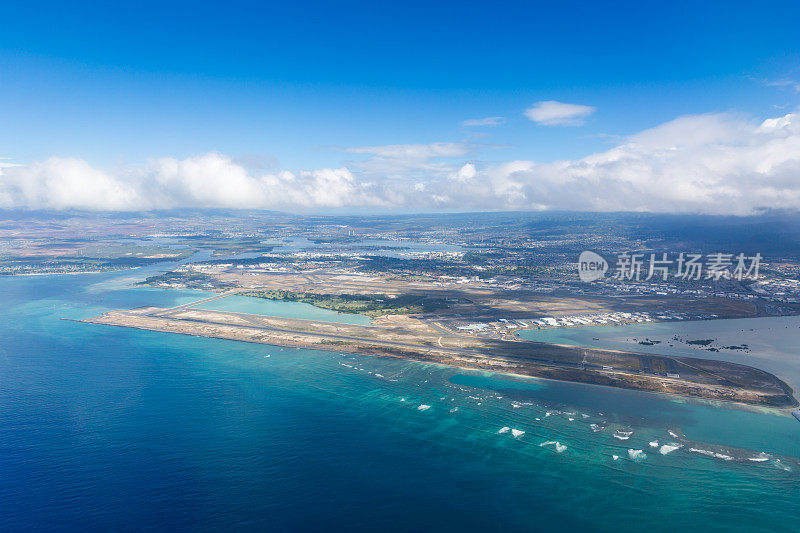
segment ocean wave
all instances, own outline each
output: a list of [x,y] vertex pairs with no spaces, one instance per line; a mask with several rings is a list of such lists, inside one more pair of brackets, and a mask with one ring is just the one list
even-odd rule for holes
[[761,452],[761,453],[753,457],[749,457],[748,460],[754,462],[764,462],[768,461],[771,457],[770,455],[764,452]]
[[646,454],[643,450],[629,449],[628,450],[628,454],[631,460],[638,461],[636,462],[646,459],[647,455]]
[[689,448],[689,451],[710,457],[721,459],[726,461],[730,461],[734,459],[733,457],[728,455],[717,452],[713,452],[713,451],[696,448]]
[[615,430],[614,434],[613,435],[614,437],[620,440],[627,440],[633,435],[633,431]]
[[522,437],[525,433],[525,431],[517,429],[511,429],[512,436],[517,439]]
[[540,447],[546,447],[553,446],[555,451],[558,453],[562,453],[563,452],[567,449],[567,445],[562,445],[560,442],[556,441],[547,441],[540,443]]
[[658,441],[651,441],[650,443],[649,441],[649,446],[653,448],[658,448],[659,444]]
[[670,442],[672,443],[665,444],[660,447],[659,454],[666,455],[674,451],[683,447],[683,445],[678,443]]
[[591,424],[590,425],[590,429],[591,428],[593,432],[597,432],[602,431],[605,429],[605,426],[600,425],[593,423]]
[[498,432],[498,434],[504,434],[509,432],[511,428],[507,426],[503,426]]
[[776,459],[774,463],[777,467],[782,469],[785,471],[791,471],[791,468],[780,461],[780,459]]
[[420,404],[417,409],[420,411],[425,411],[431,408],[431,406],[429,405],[424,404]]

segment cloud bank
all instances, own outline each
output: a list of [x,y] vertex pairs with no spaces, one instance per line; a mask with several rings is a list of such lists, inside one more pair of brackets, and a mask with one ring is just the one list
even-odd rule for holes
[[120,210],[127,211],[188,207],[295,209],[348,208],[449,209],[478,210],[482,209],[628,211],[749,215],[765,208],[800,210],[800,114],[789,114],[759,122],[729,113],[685,116],[631,136],[609,150],[578,159],[541,162],[526,160],[486,163],[474,159],[476,147],[463,143],[353,147],[348,152],[365,158],[340,167],[297,171],[256,172],[223,154],[211,153],[183,159],[163,158],[150,160],[142,165],[110,170],[96,168],[81,159],[54,158],[22,165],[0,164],[0,208]]
[[254,208],[298,207],[306,208],[384,205],[385,201],[372,195],[368,184],[360,183],[347,168],[328,168],[294,173],[286,171],[254,175],[224,154],[211,153],[184,159],[164,158],[151,160],[141,167],[126,168],[114,173],[96,169],[83,160],[66,158],[54,158],[24,166],[3,168],[0,177],[0,207],[11,208],[115,210],[128,211],[189,207]]

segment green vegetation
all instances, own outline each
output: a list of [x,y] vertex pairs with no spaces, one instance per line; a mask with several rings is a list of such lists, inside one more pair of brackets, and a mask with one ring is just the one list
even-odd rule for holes
[[714,339],[699,339],[697,340],[691,340],[687,341],[687,344],[694,345],[709,346],[713,341],[714,343]]
[[179,270],[148,277],[138,285],[146,285],[158,287],[167,287],[184,286],[187,288],[204,289],[215,288],[227,288],[232,286],[232,283],[221,282],[209,275],[204,273],[191,270]]
[[444,299],[420,295],[406,294],[394,296],[381,294],[332,294],[300,293],[278,290],[246,292],[244,295],[274,300],[292,301],[306,303],[322,308],[345,313],[362,314],[373,317],[388,314],[414,314],[428,312],[447,307],[447,303]]

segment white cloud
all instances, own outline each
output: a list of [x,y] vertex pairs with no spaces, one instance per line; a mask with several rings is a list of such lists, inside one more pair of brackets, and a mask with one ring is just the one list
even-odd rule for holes
[[464,155],[469,151],[469,146],[463,143],[442,143],[420,144],[407,144],[376,146],[357,147],[345,149],[347,152],[358,154],[365,154],[388,158],[423,160],[438,157],[459,157]]
[[523,160],[486,169],[484,178],[492,184],[493,194],[504,199],[507,207],[613,211],[637,211],[736,214],[750,214],[764,208],[800,209],[800,121],[795,114],[757,124],[732,115],[719,114],[682,117],[630,137],[626,142],[610,150],[579,159],[539,164]]
[[556,101],[541,101],[528,108],[524,113],[526,117],[540,125],[552,125],[575,126],[583,124],[585,118],[595,112],[597,108],[590,106],[564,103]]
[[464,127],[473,127],[492,126],[496,126],[504,123],[506,118],[497,116],[495,117],[487,117],[479,119],[471,119],[460,122],[460,125]]
[[789,114],[756,122],[735,114],[706,114],[681,117],[626,138],[611,149],[577,159],[546,162],[523,160],[490,163],[463,160],[476,147],[460,143],[363,147],[352,150],[371,157],[342,167],[297,171],[256,172],[224,154],[211,153],[183,159],[167,158],[150,160],[143,165],[112,170],[99,169],[80,159],[54,158],[22,165],[0,162],[0,207],[65,209],[130,210],[187,207],[298,209],[368,207],[382,206],[421,209],[481,209],[633,211],[728,214],[747,215],[765,208],[800,210],[800,114]]
[[441,142],[428,144],[408,144],[347,148],[346,152],[373,156],[363,160],[349,162],[349,167],[365,179],[372,180],[383,180],[432,179],[444,177],[453,172],[458,166],[450,160],[464,157],[473,149],[473,145],[466,143]]
[[24,166],[4,168],[0,180],[0,207],[18,207],[52,209],[135,210],[186,207],[261,208],[377,206],[386,202],[370,193],[370,185],[358,181],[348,169],[317,169],[296,174],[286,171],[268,174],[252,175],[226,155],[210,153],[201,156],[182,159],[166,158],[151,160],[143,167],[124,169],[115,174],[95,169],[83,160],[54,158]]
[[800,92],[800,81],[795,80],[791,79],[782,79],[778,80],[770,80],[764,81],[764,85],[774,87],[787,87],[794,90],[796,92]]
[[248,175],[244,168],[227,157],[215,153],[211,153],[198,157],[192,157],[182,160],[166,158],[151,161],[148,178],[152,180],[158,193],[158,197],[187,204],[200,206],[207,205],[218,207],[239,206],[248,208],[257,207],[266,200],[266,189],[262,181]]
[[146,206],[141,196],[133,185],[126,180],[117,178],[106,172],[93,168],[86,161],[72,158],[51,158],[43,162],[35,162],[31,164],[4,168],[0,177],[0,207],[15,207],[19,206],[61,209],[67,208],[94,209],[99,205],[104,209],[115,210],[138,209]]
[[776,118],[764,120],[759,128],[760,131],[766,132],[778,130],[782,130],[784,128],[791,127],[793,121],[800,119],[795,113],[789,113],[789,114]]
[[475,165],[471,163],[466,163],[455,173],[450,175],[450,179],[457,182],[465,183],[470,181],[474,179],[477,175],[477,171]]

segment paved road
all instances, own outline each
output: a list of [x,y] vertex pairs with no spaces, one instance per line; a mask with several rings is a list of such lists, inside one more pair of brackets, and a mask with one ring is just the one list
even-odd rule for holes
[[146,316],[163,317],[171,316],[188,308],[204,303],[224,298],[237,293],[242,292],[243,289],[233,289],[214,296],[184,304],[152,313],[150,313]]

